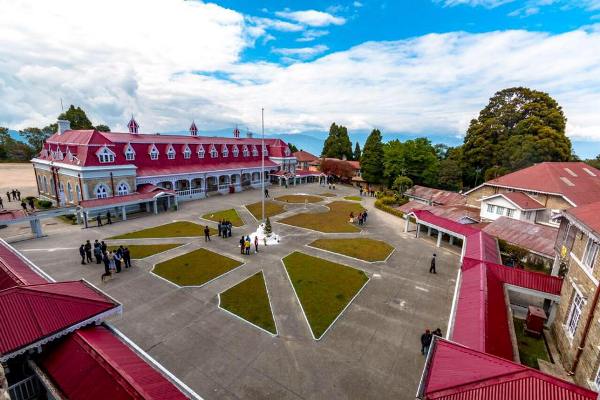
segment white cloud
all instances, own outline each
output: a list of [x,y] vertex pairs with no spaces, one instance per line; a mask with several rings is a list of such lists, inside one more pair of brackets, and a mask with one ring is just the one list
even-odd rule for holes
[[329,31],[325,30],[321,30],[309,29],[303,32],[301,37],[297,38],[296,41],[301,42],[309,42],[313,41],[318,38],[321,37],[325,36],[329,34]]
[[299,32],[304,30],[305,28],[303,25],[275,19],[250,16],[246,18],[249,23],[264,29],[272,29],[277,31],[290,32]]
[[272,50],[273,53],[279,54],[287,57],[292,60],[295,58],[301,60],[305,60],[313,58],[316,56],[321,54],[328,50],[328,47],[324,45],[315,45],[317,46],[298,48],[277,48]]
[[[343,123],[351,129],[368,129],[376,126],[388,132],[461,134],[494,92],[507,87],[521,85],[549,92],[562,106],[568,118],[568,133],[574,137],[600,138],[600,25],[556,35],[524,31],[509,31],[474,34],[462,32],[428,35],[392,42],[369,42],[313,60],[283,65],[265,62],[245,62],[240,59],[242,51],[264,36],[242,14],[210,4],[168,0],[123,2],[115,0],[97,2],[59,0],[51,2],[0,0],[0,125],[18,129],[29,125],[42,126],[54,120],[60,111],[60,100],[82,106],[97,123],[106,123],[114,129],[124,129],[129,116],[134,112],[144,132],[185,130],[193,118],[203,132],[240,123],[253,129],[260,126],[260,108],[265,106],[268,131],[298,131],[327,128],[332,121]],[[284,57],[313,59],[321,47],[276,50]]]
[[[522,2],[525,4],[508,14],[511,16],[526,16],[536,14],[540,11],[539,8],[546,6],[559,6],[563,8],[581,8],[590,11],[600,10],[600,0],[527,0]],[[487,8],[495,8],[502,5],[515,2],[517,0],[431,0],[436,3],[440,3],[446,6],[450,7],[462,5],[466,5],[474,7],[481,6]]]
[[494,8],[506,4],[510,3],[516,0],[432,0],[437,3],[441,3],[445,6],[451,7],[461,5],[466,5],[475,7],[476,6],[482,6],[486,8]]
[[330,25],[342,25],[346,22],[345,18],[333,15],[329,13],[315,10],[291,11],[287,9],[284,11],[279,11],[275,13],[278,17],[288,19],[308,26],[317,27],[322,27]]
[[357,8],[363,7],[363,3],[362,3],[359,1],[354,1],[353,4],[354,7]]

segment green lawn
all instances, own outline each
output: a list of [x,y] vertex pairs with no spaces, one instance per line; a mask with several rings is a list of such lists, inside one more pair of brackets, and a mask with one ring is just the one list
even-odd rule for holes
[[284,264],[303,309],[315,338],[319,339],[357,293],[369,280],[363,271],[298,252],[294,252],[283,259]]
[[394,249],[394,247],[385,242],[367,238],[349,238],[345,239],[319,239],[309,244],[311,246],[348,256],[371,262],[376,261],[383,261],[391,254]]
[[262,271],[220,294],[220,306],[226,310],[256,325],[273,334],[277,334],[277,332],[270,305],[264,277]]
[[199,286],[241,265],[241,262],[201,248],[158,264],[154,267],[153,272],[158,275],[180,286]]
[[336,197],[337,195],[333,193],[329,192],[327,192],[319,194],[319,196],[326,197]]
[[[284,206],[278,203],[271,201],[265,201],[265,213],[267,217],[271,217],[283,213],[285,210]],[[262,220],[262,210],[261,201],[256,203],[249,204],[245,206],[253,216],[258,220]]]
[[292,203],[302,203],[302,204],[306,202],[311,203],[316,203],[324,200],[323,197],[311,195],[286,195],[275,198],[275,200],[283,202]]
[[331,209],[324,213],[313,212],[296,214],[281,220],[280,222],[292,225],[315,230],[326,233],[331,233],[360,232],[360,228],[354,225],[349,222],[351,211],[355,216],[364,209],[360,204],[341,201],[335,201],[327,205]]
[[[131,245],[123,244],[123,247],[128,247],[132,259],[140,259],[145,258],[180,246],[183,244],[166,244],[144,245]],[[113,251],[118,250],[119,244],[114,246],[108,246],[108,250]]]
[[344,199],[354,201],[360,201],[363,199],[359,196],[345,196]]
[[[109,239],[129,239],[152,238],[190,237],[199,236],[204,236],[204,226],[188,221],[179,221],[154,227],[132,232],[108,238]],[[211,235],[216,234],[217,230],[211,227]]]
[[223,220],[227,220],[231,222],[234,227],[240,227],[244,225],[244,221],[240,217],[235,209],[228,209],[214,212],[210,212],[202,216],[202,218],[213,221],[218,222]]
[[538,359],[542,359],[549,362],[549,356],[546,347],[545,342],[543,338],[536,338],[526,335],[525,334],[523,329],[525,321],[517,318],[513,318],[514,327],[519,351],[519,355],[521,363],[532,368],[539,369]]

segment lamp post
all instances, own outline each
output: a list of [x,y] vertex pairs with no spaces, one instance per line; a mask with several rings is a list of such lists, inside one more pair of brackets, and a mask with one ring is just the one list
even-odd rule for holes
[[265,174],[264,161],[265,148],[264,139],[264,108],[262,108],[261,111],[262,138],[261,141],[261,172],[262,194],[262,221],[265,222],[265,185],[264,178]]

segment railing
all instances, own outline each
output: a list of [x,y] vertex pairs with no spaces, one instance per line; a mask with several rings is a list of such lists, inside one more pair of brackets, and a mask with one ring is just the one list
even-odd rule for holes
[[200,188],[201,189],[195,189],[177,190],[176,192],[177,196],[190,196],[198,194],[203,194],[204,192],[204,190]]
[[29,400],[35,398],[42,393],[43,389],[41,384],[36,374],[31,376],[13,385],[8,388],[10,399],[15,400]]

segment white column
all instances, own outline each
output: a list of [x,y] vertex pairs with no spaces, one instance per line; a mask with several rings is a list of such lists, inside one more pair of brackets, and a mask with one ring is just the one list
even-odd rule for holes
[[408,216],[404,216],[406,217],[404,231],[405,233],[408,232],[409,226],[409,218]]
[[443,235],[441,231],[438,231],[437,239],[437,243],[436,246],[439,247],[441,246],[442,236]]
[[431,227],[428,226],[427,229],[427,233],[428,237],[431,236],[432,231]]
[[558,254],[555,256],[552,268],[551,275],[554,276],[558,276],[558,275],[560,268],[560,258]]
[[167,209],[170,209],[171,207],[171,200],[170,202],[171,196],[167,196]]
[[157,200],[155,199],[153,202],[154,215],[155,214],[159,213],[158,212],[157,204]]
[[454,243],[454,236],[450,235],[449,241],[450,245],[453,245]]
[[416,237],[417,238],[419,238],[420,234],[420,226],[422,226],[418,223],[417,222]]
[[125,221],[127,219],[126,214],[126,207],[124,206],[122,206],[122,211],[121,209],[122,215],[122,220]]

